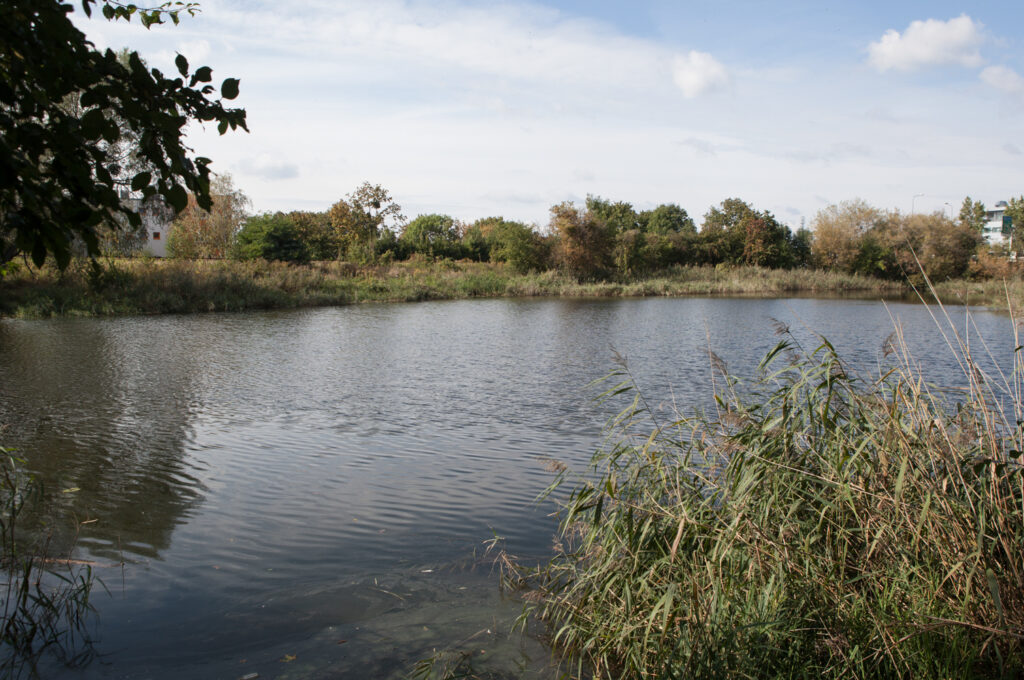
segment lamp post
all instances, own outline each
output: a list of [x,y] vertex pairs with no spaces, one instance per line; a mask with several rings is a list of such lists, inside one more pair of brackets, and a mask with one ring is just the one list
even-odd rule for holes
[[925,194],[921,193],[917,194],[915,194],[912,198],[912,210],[911,215],[915,214],[915,204],[916,198],[925,196]]
[[952,220],[953,218],[953,207],[949,202],[945,202],[944,204],[948,209],[949,207],[949,219]]

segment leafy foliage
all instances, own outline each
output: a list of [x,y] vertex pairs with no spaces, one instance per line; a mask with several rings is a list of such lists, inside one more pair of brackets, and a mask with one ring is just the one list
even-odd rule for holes
[[639,217],[631,204],[619,201],[615,202],[592,195],[588,195],[585,204],[586,210],[593,221],[601,223],[604,227],[615,233],[638,229],[640,225]]
[[431,256],[441,256],[453,254],[460,236],[457,223],[451,216],[437,214],[419,215],[406,225],[402,233],[401,238],[412,252],[416,252]]
[[498,218],[493,224],[487,239],[490,250],[490,258],[494,261],[507,263],[518,273],[543,270],[546,266],[547,252],[546,242],[529,226],[520,222],[506,220]]
[[641,213],[640,222],[642,230],[652,233],[664,235],[683,232],[696,233],[696,225],[685,209],[673,203],[660,205],[648,212]]
[[769,211],[757,211],[749,204],[737,198],[725,199],[718,207],[713,207],[705,214],[701,234],[713,258],[721,262],[779,268],[791,267],[796,264],[791,241],[793,236],[788,227],[779,222]]
[[393,231],[404,222],[400,206],[392,198],[387,190],[381,186],[365,182],[345,199],[340,200],[329,209],[328,218],[338,249],[338,259],[347,258],[363,261],[372,259],[375,249],[375,243],[384,231]]
[[235,254],[238,259],[248,260],[255,259],[290,262],[309,262],[309,251],[299,236],[299,231],[288,215],[279,212],[260,215],[249,218],[242,229],[238,234]]
[[[0,5],[0,246],[0,262],[24,251],[40,266],[50,253],[61,268],[68,266],[73,241],[80,238],[90,256],[99,253],[98,225],[124,223],[134,228],[142,222],[134,207],[120,199],[123,189],[145,198],[157,195],[176,210],[185,209],[190,191],[201,208],[210,209],[209,158],[191,158],[182,138],[188,121],[216,122],[219,132],[246,127],[244,110],[226,108],[224,102],[238,97],[238,79],[224,79],[218,91],[212,84],[212,70],[205,66],[192,70],[182,54],[175,59],[178,73],[169,78],[156,69],[148,69],[137,53],[130,53],[125,64],[114,51],[100,52],[70,20],[72,6],[52,0],[9,0]],[[81,7],[89,15],[97,4],[109,20],[138,18],[148,27],[168,19],[177,24],[180,12],[195,13],[195,4],[169,4],[150,10],[120,3],[82,0]],[[107,151],[128,134],[137,143],[136,157],[148,168],[130,175]],[[69,112],[65,103],[73,99],[77,110]]]
[[1008,201],[1008,205],[1005,211],[1005,215],[1010,217],[1012,222],[1013,236],[1018,248],[1020,248],[1020,244],[1024,242],[1024,195],[1017,197],[1013,197]]
[[986,221],[986,210],[984,204],[980,201],[973,201],[969,195],[964,200],[959,215],[959,222],[961,226],[981,233]]

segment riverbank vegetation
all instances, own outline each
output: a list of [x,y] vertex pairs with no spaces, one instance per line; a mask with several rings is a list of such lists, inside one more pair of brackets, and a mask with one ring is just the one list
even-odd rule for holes
[[[465,223],[445,214],[422,214],[408,222],[386,188],[366,183],[324,212],[292,211],[245,217],[239,210],[247,201],[227,180],[220,179],[213,209],[209,213],[193,203],[179,216],[171,232],[171,256],[187,258],[233,256],[239,259],[262,259],[298,262],[336,260],[362,265],[403,261],[412,257],[504,263],[517,272],[556,270],[581,282],[642,279],[676,266],[754,266],[775,269],[809,268],[900,281],[909,277],[920,283],[922,273],[935,281],[967,277],[977,279],[1003,277],[1012,267],[1001,249],[980,248],[985,220],[984,206],[968,197],[958,220],[940,213],[905,215],[896,210],[880,210],[859,199],[832,205],[816,214],[810,229],[793,230],[770,213],[737,198],[729,198],[705,212],[699,228],[687,211],[673,202],[639,211],[631,203],[589,195],[582,206],[568,201],[552,206],[547,225],[530,225],[501,217],[488,217]],[[1006,213],[1024,223],[1024,198],[1011,200]]]
[[788,295],[899,297],[908,291],[901,284],[866,277],[809,270],[773,270],[755,267],[674,267],[648,279],[583,282],[556,270],[518,274],[505,264],[441,261],[418,258],[386,265],[362,266],[336,262],[296,264],[258,260],[235,262],[149,259],[108,260],[99,268],[82,261],[62,272],[52,266],[41,270],[22,267],[6,276],[0,301],[0,315],[22,318],[233,311],[337,305],[365,302],[415,301],[491,297],[612,297],[694,295],[742,295],[774,297]]
[[1013,375],[985,374],[951,328],[945,331],[964,371],[962,391],[950,394],[928,387],[896,332],[885,345],[889,364],[880,375],[858,377],[823,338],[807,349],[786,336],[765,358],[752,380],[730,376],[717,356],[710,358],[718,376],[716,410],[664,420],[647,404],[624,363],[605,395],[633,392],[633,401],[615,420],[611,444],[593,460],[594,469],[579,477],[563,471],[553,487],[573,489],[563,510],[561,539],[552,562],[539,569],[512,571],[513,582],[526,589],[527,611],[548,621],[552,642],[598,677],[617,678],[977,678],[1019,678],[1024,662],[1024,450],[1021,357],[1016,351]]
[[[174,221],[167,238],[169,258],[138,257],[139,239],[124,239],[114,227],[106,232],[105,259],[76,259],[66,268],[35,268],[25,258],[8,261],[0,270],[0,314],[8,316],[99,315],[289,308],[371,301],[405,301],[489,296],[808,295],[865,295],[891,298],[910,295],[927,274],[946,297],[974,304],[996,304],[1022,291],[1020,269],[1004,248],[983,245],[984,206],[967,198],[958,220],[941,214],[913,215],[881,210],[855,199],[819,211],[810,228],[793,231],[769,213],[733,197],[705,212],[700,228],[685,209],[671,203],[640,211],[628,203],[589,195],[582,207],[568,202],[551,207],[549,224],[541,227],[493,216],[466,223],[442,214],[420,215],[408,222],[386,188],[365,183],[324,212],[295,211],[248,215],[249,199],[224,175],[212,183],[213,205],[207,211],[193,197]],[[1024,198],[1011,200],[1007,211],[1024,223]]]

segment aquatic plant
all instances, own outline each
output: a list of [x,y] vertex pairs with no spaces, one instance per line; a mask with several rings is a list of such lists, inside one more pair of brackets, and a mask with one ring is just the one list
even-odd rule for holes
[[823,337],[806,349],[787,334],[766,357],[750,380],[717,372],[715,409],[663,421],[648,404],[624,361],[612,374],[606,398],[633,394],[632,402],[612,421],[612,438],[585,475],[560,474],[549,491],[570,492],[562,510],[561,545],[551,562],[536,570],[518,570],[513,579],[529,588],[524,621],[535,614],[548,623],[552,644],[576,657],[575,674],[612,678],[1018,678],[1024,665],[1024,400],[1019,341],[1010,373],[986,374],[954,329],[941,328],[963,369],[964,389],[953,394],[927,385],[896,328],[886,347],[888,365],[878,376],[860,377]]
[[23,472],[20,462],[9,449],[0,447],[0,537],[0,566],[4,579],[0,591],[0,676],[7,678],[38,676],[39,663],[49,654],[67,665],[79,665],[91,659],[94,651],[87,633],[92,607],[89,597],[96,582],[89,565],[50,554],[45,523],[38,521],[39,513],[29,509],[41,496],[34,480]]

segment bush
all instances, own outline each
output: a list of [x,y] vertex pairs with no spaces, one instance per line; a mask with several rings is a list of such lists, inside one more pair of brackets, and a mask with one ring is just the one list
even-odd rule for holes
[[[614,421],[621,438],[610,452],[595,457],[596,473],[576,483],[562,517],[562,549],[544,569],[528,574],[537,590],[532,607],[550,624],[555,643],[590,666],[597,678],[840,678],[1017,678],[1024,665],[1024,475],[1019,402],[1002,407],[965,350],[959,355],[971,388],[965,401],[953,405],[927,389],[897,338],[894,347],[905,360],[879,379],[860,381],[826,341],[805,354],[790,340],[781,341],[762,362],[760,376],[749,383],[726,377],[714,415],[686,417],[636,436],[639,420],[651,415],[641,395]],[[636,388],[624,366],[608,395]],[[1007,394],[1021,395],[1019,361]],[[553,488],[568,482],[564,472]]]
[[262,259],[274,261],[297,262],[309,262],[309,251],[301,239],[295,224],[287,215],[280,213],[269,213],[249,218],[236,238],[235,254],[237,259]]

